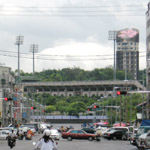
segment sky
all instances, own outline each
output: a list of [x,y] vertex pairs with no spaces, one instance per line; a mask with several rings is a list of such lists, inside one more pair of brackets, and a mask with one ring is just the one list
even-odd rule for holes
[[34,44],[39,46],[34,56],[35,71],[38,72],[49,69],[57,69],[78,67],[85,70],[92,70],[96,68],[104,68],[109,66],[113,66],[114,46],[112,40],[109,40],[109,31],[116,31],[127,28],[135,28],[139,30],[140,36],[139,48],[140,58],[139,66],[141,70],[146,68],[146,18],[145,13],[146,13],[149,0],[77,0],[5,0],[0,0],[0,64],[9,67],[14,71],[18,68],[18,47],[16,44],[16,36],[23,36],[23,44],[19,47],[20,57],[20,70],[27,72],[33,72],[33,58],[31,46]]

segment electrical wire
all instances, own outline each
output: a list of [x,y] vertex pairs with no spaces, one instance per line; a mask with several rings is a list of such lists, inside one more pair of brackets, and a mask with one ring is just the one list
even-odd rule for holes
[[[36,56],[52,57],[66,57],[64,58],[69,57],[101,57],[108,56],[112,56],[113,54],[97,55],[51,55],[43,54],[35,53]],[[19,53],[17,52],[3,50],[0,50],[0,52],[12,53],[17,54]],[[32,55],[32,53],[20,53],[20,55]],[[140,51],[142,52],[138,52],[141,53],[146,53],[146,51]]]
[[130,7],[134,7],[132,8],[139,7],[145,7],[145,5],[123,5],[125,6],[121,5],[113,5],[115,6],[109,5],[98,5],[94,6],[41,6],[43,7],[39,6],[41,7],[35,6],[0,6],[2,8],[35,8],[33,9],[37,8],[35,9],[39,8],[42,9],[43,8],[47,8],[45,9],[50,8],[66,8],[64,9],[69,8],[100,8],[98,7],[102,8],[100,7],[109,8],[111,7],[112,9],[112,7],[117,8],[121,8],[128,7],[126,8]]
[[[139,10],[134,9],[137,7],[141,7],[139,8],[146,6],[144,5],[127,5],[125,6],[88,6],[83,7],[78,6],[56,7],[52,6],[48,7],[44,7],[26,6],[0,6],[0,16],[36,16],[55,17],[59,16],[66,17],[64,16],[71,17],[82,17],[86,16],[90,17],[99,16],[145,16],[145,12],[144,14],[93,14],[94,13],[99,13],[106,12],[104,13],[127,12],[142,12],[147,10]],[[123,10],[100,10],[97,8],[111,8],[109,7],[114,8],[118,8]],[[68,9],[77,9],[75,10],[46,10],[49,9],[53,9],[51,8]],[[132,10],[124,10],[121,8],[135,8]],[[18,12],[19,14],[15,14],[11,14],[11,12]],[[71,14],[73,13],[88,13],[86,14]],[[44,14],[46,13],[59,13],[57,14]],[[40,14],[32,14],[31,12],[38,13],[42,13]],[[92,8],[96,9],[95,8],[99,10],[86,10],[89,9],[94,9]],[[29,14],[20,14],[21,12],[27,13]],[[68,13],[69,11],[69,14],[58,14],[61,13]],[[76,10],[82,8],[84,10]],[[5,9],[7,8],[12,8],[10,9]],[[40,10],[42,9],[47,9],[45,10]],[[16,8],[15,9],[11,9],[14,8]],[[93,13],[92,14],[88,14],[91,13]],[[17,11],[16,9],[17,8]]]
[[[103,58],[105,57],[101,58],[92,58],[84,59],[76,58],[74,59],[70,58],[72,59],[67,59],[53,58],[45,58],[35,57],[35,59],[40,60],[44,60],[57,61],[55,60],[60,61],[93,61],[108,60],[112,60],[115,58]],[[16,55],[4,54],[0,54],[0,56],[13,57],[19,57]],[[20,54],[20,58],[29,59],[34,59],[32,57],[28,57],[22,56]],[[146,57],[146,55],[140,55],[142,56],[138,56],[141,57]]]

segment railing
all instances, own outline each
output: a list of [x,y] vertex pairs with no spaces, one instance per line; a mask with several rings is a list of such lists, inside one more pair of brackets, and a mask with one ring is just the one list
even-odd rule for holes
[[57,115],[53,115],[51,116],[32,116],[33,119],[39,119],[43,118],[47,120],[48,119],[79,119],[77,120],[81,119],[83,120],[86,119],[84,120],[89,119],[98,119],[102,120],[100,119],[106,120],[109,118],[106,116],[71,116]]

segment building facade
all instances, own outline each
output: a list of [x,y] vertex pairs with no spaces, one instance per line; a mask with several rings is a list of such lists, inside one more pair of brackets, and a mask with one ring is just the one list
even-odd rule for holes
[[146,77],[147,81],[147,90],[150,90],[150,3],[148,3],[148,9],[146,13],[146,50],[147,48],[146,53],[146,60],[147,64],[146,68],[146,72],[147,76],[146,74],[147,79]]
[[0,126],[3,125],[3,126],[11,122],[12,122],[13,117],[11,116],[13,116],[13,112],[12,108],[13,104],[13,101],[6,101],[5,98],[6,97],[12,98],[14,92],[15,80],[15,79],[11,72],[11,68],[2,66],[0,66]]
[[119,31],[117,31],[116,40],[117,44],[116,59],[116,67],[118,70],[122,70],[125,71],[125,80],[127,80],[127,76],[128,74],[131,75],[133,81],[138,79],[139,65],[139,32],[138,30],[134,28],[130,29],[126,28],[128,29],[123,29]]

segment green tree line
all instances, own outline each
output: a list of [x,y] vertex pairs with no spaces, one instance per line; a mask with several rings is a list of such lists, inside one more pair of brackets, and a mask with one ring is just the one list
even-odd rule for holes
[[[32,94],[33,98],[38,102],[44,104],[42,105],[46,105],[46,113],[50,114],[56,111],[66,115],[73,115],[77,116],[81,113],[85,115],[87,111],[87,107],[92,105],[94,103],[99,103],[99,105],[106,105],[110,106],[114,105],[120,105],[120,100],[117,96],[116,98],[109,97],[105,100],[98,102],[98,100],[102,98],[97,96],[92,97],[82,96],[73,96],[69,97],[57,96],[51,96],[50,94],[44,93],[42,94]],[[112,67],[108,67],[99,69],[98,68],[90,71],[86,71],[82,69],[74,67],[75,68],[66,68],[59,70],[46,70],[39,72],[35,72],[34,76],[42,81],[48,82],[49,81],[87,81],[106,80],[113,80],[113,69]],[[126,108],[123,110],[127,109],[127,117],[125,116],[125,112],[122,116],[122,117],[124,121],[126,117],[129,122],[131,118],[133,121],[136,117],[136,112],[139,111],[136,107],[136,105],[143,101],[142,97],[136,94],[131,97],[128,97],[126,101],[124,96],[122,100],[123,102],[127,101]],[[107,113],[106,115],[110,118],[111,116],[114,123],[116,120],[116,116],[117,115],[119,119],[119,112],[116,114],[116,110],[114,109],[108,109]],[[125,78],[125,73],[126,72],[117,70],[116,72],[116,76],[117,80],[124,80]],[[139,72],[139,79],[145,86],[145,80],[146,78],[145,73],[145,69],[140,71]],[[32,73],[25,73],[21,70],[21,76],[26,77],[28,76],[33,77]],[[132,78],[129,73],[127,76],[128,80],[132,79]],[[100,111],[95,112],[100,115],[102,115]],[[132,115],[131,113],[129,110],[132,110]],[[121,105],[124,106],[125,103]],[[132,99],[132,103],[130,103],[131,101]]]

